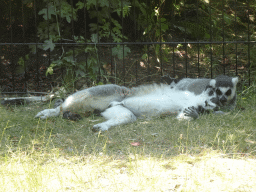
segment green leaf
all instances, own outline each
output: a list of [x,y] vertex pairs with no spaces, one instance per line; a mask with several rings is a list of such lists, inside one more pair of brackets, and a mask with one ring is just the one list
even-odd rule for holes
[[161,25],[161,30],[164,32],[169,29],[169,26],[167,24],[163,23]]
[[165,18],[161,18],[161,23],[165,22],[167,20]]
[[71,63],[73,61],[73,57],[71,56],[65,56],[67,57],[63,57],[63,60],[69,63]]
[[86,6],[86,4],[84,4],[84,3],[79,1],[76,5],[77,9],[83,9],[85,5]]
[[52,52],[54,49],[55,45],[52,41],[52,39],[48,40],[45,40],[43,46],[43,50],[48,50],[49,48]]
[[229,15],[225,14],[224,15],[224,21],[229,25],[231,25],[232,21],[232,19]]
[[20,66],[24,66],[24,62],[25,64],[23,57],[20,57],[18,63]]
[[84,51],[85,53],[89,53],[90,52],[95,51],[95,48],[90,46],[89,46],[85,48]]
[[48,74],[52,75],[53,73],[53,67],[48,67],[46,73],[46,77]]
[[57,66],[62,66],[63,65],[63,61],[61,60],[56,60],[52,62],[50,66],[54,67]]
[[155,36],[158,37],[160,36],[160,29],[157,29],[155,32]]
[[79,62],[78,67],[85,71],[86,69],[86,62],[82,61],[83,62]]
[[91,5],[97,6],[96,5],[96,1],[94,0],[87,0],[87,4],[86,2],[87,6],[87,9],[89,9]]
[[155,52],[157,56],[158,55],[160,50],[160,44],[156,44],[155,48]]
[[49,74],[51,74],[52,76],[53,72],[53,68],[57,65],[54,63],[55,62],[51,63],[49,67],[48,67],[46,72],[46,76]]
[[40,13],[37,14],[42,15],[43,15],[43,17],[45,20],[50,19],[51,19],[51,15],[56,15],[55,8],[51,3],[50,3],[48,7],[48,18],[47,15],[47,8],[45,8],[38,12]]
[[205,38],[210,39],[210,34],[206,33],[205,32],[205,36],[204,34]]
[[38,48],[43,49],[43,46],[41,45],[29,45],[29,49],[30,48],[32,53],[35,54],[36,54],[36,52]]
[[29,54],[25,55],[25,60],[28,60],[29,58]]
[[146,60],[148,58],[148,54],[146,53],[142,55],[142,59]]
[[98,35],[96,34],[92,34],[91,37],[91,41],[94,43],[98,43]]
[[130,48],[125,46],[123,48],[123,46],[121,47],[120,45],[116,45],[118,46],[112,48],[112,52],[114,56],[115,55],[120,59],[122,59],[127,56],[127,55],[130,51]]
[[82,77],[86,76],[86,75],[83,71],[78,69],[78,70],[75,71],[77,77],[78,76],[80,75]]
[[[67,22],[70,23],[72,18],[72,9],[71,5],[66,2],[62,2],[62,3],[61,7],[62,5],[61,16],[62,18],[66,18]],[[76,12],[73,8],[73,19],[75,20],[77,19]]]
[[71,16],[66,16],[66,19],[68,23],[71,23]]
[[100,0],[99,3],[101,7],[105,7],[103,6],[109,7],[109,0]]

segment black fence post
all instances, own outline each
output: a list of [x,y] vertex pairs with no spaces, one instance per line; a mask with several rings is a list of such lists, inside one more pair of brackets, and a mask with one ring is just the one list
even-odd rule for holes
[[249,82],[249,87],[251,83],[250,80],[251,82],[250,78],[251,79],[250,75],[251,71],[250,69],[251,67],[251,63],[250,58],[251,60],[250,55],[250,44],[251,46],[250,41],[250,8],[249,1],[247,1],[247,11],[248,25],[248,64],[249,72],[248,70]]

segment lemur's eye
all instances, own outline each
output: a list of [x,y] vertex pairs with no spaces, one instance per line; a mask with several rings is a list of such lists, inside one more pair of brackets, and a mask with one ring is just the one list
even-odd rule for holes
[[222,95],[222,93],[218,88],[216,91],[217,95]]
[[212,89],[208,94],[210,96],[212,96],[214,93]]
[[226,96],[230,96],[231,94],[231,89],[229,89],[225,94]]

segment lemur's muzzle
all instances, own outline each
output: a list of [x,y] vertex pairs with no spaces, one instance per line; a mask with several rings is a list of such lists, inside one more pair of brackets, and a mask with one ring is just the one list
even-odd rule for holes
[[221,104],[224,105],[227,101],[227,100],[223,95],[220,99]]
[[211,99],[210,100],[210,101],[219,106],[221,106],[222,105],[218,98],[216,97]]

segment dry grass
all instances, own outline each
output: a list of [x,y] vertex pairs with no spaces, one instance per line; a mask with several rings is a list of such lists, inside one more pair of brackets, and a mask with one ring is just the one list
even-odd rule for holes
[[37,158],[29,156],[25,154],[18,154],[6,160],[8,161],[2,163],[0,167],[1,176],[0,180],[1,186],[1,191],[108,191],[205,191],[256,191],[256,160],[247,158],[245,159],[234,159],[224,158],[219,154],[212,152],[208,152],[201,155],[191,156],[187,154],[181,155],[167,159],[148,157],[136,154],[130,154],[124,159],[114,159],[104,154],[100,155],[74,156],[53,156],[56,151],[51,153],[53,155],[45,157],[45,154],[36,154]]
[[[73,122],[58,117],[42,121],[33,118],[37,112],[49,106],[45,105],[33,105],[7,108],[0,106],[0,171],[1,175],[0,182],[0,191],[128,191],[256,191],[256,162],[255,158],[256,148],[256,130],[255,87],[244,90],[244,93],[239,96],[238,109],[224,116],[212,115],[205,115],[195,121],[188,122],[184,121],[180,122],[172,117],[155,118],[139,120],[134,123],[115,127],[104,133],[94,133],[89,129],[104,118],[91,116],[78,122]],[[241,105],[245,110],[239,110]]]

